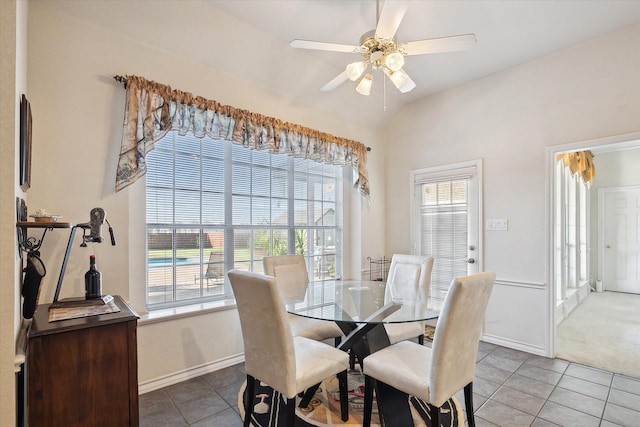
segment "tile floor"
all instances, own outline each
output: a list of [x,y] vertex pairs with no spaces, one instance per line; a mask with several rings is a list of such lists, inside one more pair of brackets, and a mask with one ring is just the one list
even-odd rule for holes
[[[550,426],[624,426],[633,427],[640,426],[640,380],[556,359],[550,359],[481,342],[474,384],[474,402],[477,426],[533,426],[537,427]],[[140,396],[140,426],[205,426],[228,427],[243,426],[237,411],[237,393],[244,379],[243,365],[238,365],[158,390]],[[460,392],[457,397],[463,406],[463,396]]]

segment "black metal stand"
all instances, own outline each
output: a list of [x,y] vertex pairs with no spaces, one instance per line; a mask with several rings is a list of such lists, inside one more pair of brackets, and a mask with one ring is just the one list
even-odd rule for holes
[[53,299],[54,303],[58,301],[59,296],[66,268],[71,250],[72,244],[74,239],[77,226],[73,226],[70,235],[66,249],[58,281]]

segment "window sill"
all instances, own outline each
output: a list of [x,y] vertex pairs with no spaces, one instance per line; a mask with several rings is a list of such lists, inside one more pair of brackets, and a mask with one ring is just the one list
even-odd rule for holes
[[170,308],[151,311],[140,315],[138,323],[140,325],[145,325],[163,322],[183,318],[191,317],[236,308],[236,301],[233,299],[226,299],[224,300],[214,301]]

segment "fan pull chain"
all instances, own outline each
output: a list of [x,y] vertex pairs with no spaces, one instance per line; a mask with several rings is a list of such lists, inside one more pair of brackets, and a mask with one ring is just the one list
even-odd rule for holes
[[387,108],[386,103],[386,79],[383,73],[382,77],[383,83],[383,111],[387,112],[386,111]]
[[386,107],[387,109],[386,102],[386,78],[385,80],[383,75],[383,111],[387,112],[386,111]]

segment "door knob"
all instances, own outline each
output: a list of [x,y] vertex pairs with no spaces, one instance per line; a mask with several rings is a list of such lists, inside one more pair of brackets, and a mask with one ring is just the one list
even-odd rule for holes
[[471,264],[475,263],[475,259],[473,258],[469,258],[467,261],[467,263]]
[[606,245],[606,248],[611,248],[611,245]]

